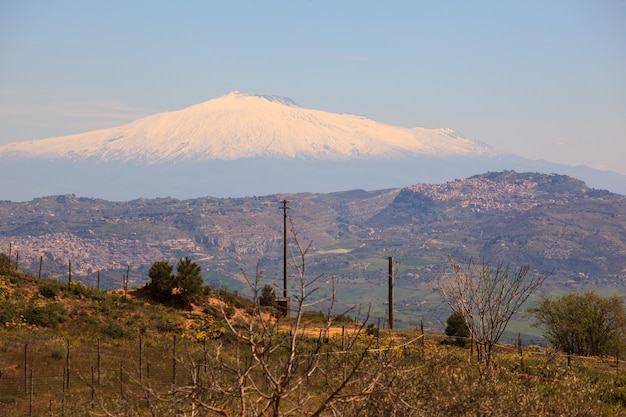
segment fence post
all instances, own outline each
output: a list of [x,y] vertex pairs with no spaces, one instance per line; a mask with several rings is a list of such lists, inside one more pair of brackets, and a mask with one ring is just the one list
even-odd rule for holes
[[176,382],[176,335],[173,336],[172,357],[172,385],[175,386]]
[[421,340],[421,351],[422,361],[424,360],[425,352],[425,337],[423,324],[423,320],[420,320],[420,324]]
[[142,353],[142,344],[143,346],[142,339],[142,335],[140,332],[139,337],[139,381],[141,384],[142,380],[143,374]]
[[206,335],[203,339],[203,359],[204,371],[206,375],[208,362],[207,351],[207,339]]
[[68,390],[70,387],[70,340],[66,338],[67,343],[66,354],[66,371],[67,369],[66,378],[66,383]]
[[61,414],[62,416],[66,415],[64,413],[65,407],[64,409],[65,403],[66,384],[65,386],[66,374],[67,370],[68,369],[64,368],[63,373],[62,396],[61,403]]
[[518,332],[518,350],[520,357],[520,371],[522,372],[526,371],[525,370],[522,345],[521,332]]
[[150,402],[150,364],[149,361],[146,365],[146,377],[147,381],[146,386],[146,395],[148,403]]
[[95,389],[94,380],[95,382],[94,368],[95,367],[91,366],[91,405],[92,411],[94,408],[95,393]]
[[28,360],[27,362],[28,345],[26,342],[24,345],[24,393],[25,397],[28,393],[27,376],[27,368]]
[[97,378],[98,386],[101,386],[101,345],[99,337],[97,340]]
[[33,371],[31,368],[30,373],[30,383],[29,402],[29,416],[33,417],[32,416],[33,408]]

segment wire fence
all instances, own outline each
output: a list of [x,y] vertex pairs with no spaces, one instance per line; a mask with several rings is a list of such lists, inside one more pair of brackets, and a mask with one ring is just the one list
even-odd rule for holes
[[[104,345],[99,340],[72,344],[66,339],[42,339],[11,336],[5,333],[0,342],[0,416],[44,416],[87,415],[89,410],[98,410],[104,400],[121,402],[127,400],[146,402],[154,393],[171,391],[175,387],[193,384],[194,367],[210,366],[211,341],[193,341],[174,336],[148,340],[141,338]],[[624,369],[624,362],[618,357],[582,357],[553,352],[532,346],[525,346],[521,341],[517,344],[500,344],[495,347],[498,357],[508,356],[508,361],[519,362],[515,369],[522,375],[529,373],[534,363],[545,362],[548,354],[555,364],[563,370],[577,366],[593,369],[604,374],[619,376]],[[389,337],[381,337],[369,350],[370,354],[381,356],[393,351],[405,356],[413,356],[423,363],[432,351],[460,341],[461,339],[432,334],[420,334],[405,340],[394,338],[391,332]],[[321,351],[321,355],[346,355],[355,354],[354,350],[342,350],[338,341],[335,345]],[[458,350],[466,355],[468,363],[473,360],[471,343],[463,349]]]
[[[113,398],[120,401],[126,397],[141,398],[153,391],[166,391],[175,386],[188,384],[191,377],[191,370],[185,364],[187,355],[193,354],[202,358],[202,354],[207,354],[205,345],[174,337],[161,340],[144,341],[140,338],[133,347],[127,342],[103,346],[98,339],[93,343],[71,344],[68,339],[42,340],[8,340],[4,337],[0,344],[0,348],[3,352],[0,361],[0,416],[87,415],[76,413],[76,409],[96,409],[103,398]],[[165,342],[171,346],[162,346]]]

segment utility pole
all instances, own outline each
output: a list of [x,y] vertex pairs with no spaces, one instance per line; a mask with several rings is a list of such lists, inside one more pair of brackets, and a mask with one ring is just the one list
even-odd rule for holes
[[[9,244],[9,248],[8,261],[6,267],[6,273],[10,273],[11,269],[12,269],[11,266],[12,246],[12,241],[10,241]],[[4,270],[3,272],[5,272]]]
[[126,296],[126,294],[128,286],[129,275],[130,267],[130,263],[127,264],[127,269],[123,282],[124,296]]
[[394,290],[393,261],[393,257],[388,258],[389,265],[389,269],[388,276],[389,274],[388,291],[388,313],[389,329],[394,330]]
[[281,209],[283,210],[284,223],[283,238],[283,297],[287,298],[288,294],[287,274],[287,211],[289,208],[287,205],[289,202],[285,199],[281,201],[282,205]]
[[280,202],[282,205],[281,210],[283,210],[284,225],[283,230],[283,297],[277,297],[278,311],[279,315],[286,316],[290,316],[290,300],[288,297],[288,282],[287,275],[288,277],[287,264],[287,211],[289,208],[287,204],[290,203],[285,199]]

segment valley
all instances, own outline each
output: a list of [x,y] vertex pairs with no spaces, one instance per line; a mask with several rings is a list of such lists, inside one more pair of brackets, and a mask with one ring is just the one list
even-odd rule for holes
[[[541,290],[548,293],[589,290],[626,294],[626,197],[586,186],[582,181],[563,175],[547,175],[506,171],[485,174],[441,184],[418,184],[408,187],[369,191],[359,190],[331,193],[278,194],[243,198],[201,198],[182,200],[171,198],[141,199],[119,202],[65,195],[45,197],[26,202],[0,202],[0,251],[19,258],[19,269],[37,276],[40,265],[43,277],[66,281],[71,261],[73,278],[95,287],[99,275],[101,288],[121,288],[126,272],[130,287],[139,287],[148,281],[147,271],[154,260],[174,261],[188,255],[202,266],[204,278],[210,287],[249,292],[242,273],[252,280],[258,273],[261,284],[282,286],[283,217],[279,201],[289,200],[289,225],[302,248],[310,247],[306,254],[306,273],[308,277],[322,276],[318,297],[328,296],[331,286],[324,283],[335,277],[338,307],[347,309],[354,305],[371,306],[372,316],[384,321],[387,295],[388,257],[394,257],[396,326],[407,328],[423,323],[429,329],[441,331],[449,310],[437,293],[438,280],[445,271],[448,259],[484,258],[491,263],[502,259],[513,267],[528,264],[534,272],[552,274]],[[289,252],[294,254],[289,266],[290,282],[296,279],[293,263],[299,257],[293,233],[289,233]],[[526,333],[533,333],[527,323],[519,326]]]

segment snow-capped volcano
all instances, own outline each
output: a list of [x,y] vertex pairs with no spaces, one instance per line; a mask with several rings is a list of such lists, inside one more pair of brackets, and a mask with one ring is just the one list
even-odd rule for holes
[[496,153],[488,146],[464,137],[450,129],[403,128],[377,122],[365,117],[346,114],[338,114],[302,108],[286,97],[250,95],[233,92],[224,96],[180,110],[152,115],[118,127],[47,139],[11,143],[0,147],[0,156],[15,157],[116,161],[140,161],[147,164],[175,161],[232,160],[243,158],[262,157],[286,159],[307,159],[340,160],[359,158],[398,158],[414,156],[454,157],[459,156],[492,156]]
[[207,196],[232,197],[297,192],[330,192],[360,188],[369,190],[400,187],[422,182],[443,182],[491,171],[510,170],[568,174],[582,179],[592,186],[600,185],[617,191],[623,189],[624,177],[615,174],[581,170],[494,152],[489,146],[462,136],[450,129],[403,128],[377,122],[362,116],[332,113],[302,108],[285,97],[250,95],[233,92],[222,97],[176,111],[155,114],[118,127],[54,138],[12,143],[0,146],[0,200],[24,200],[46,195],[69,194],[118,200],[166,196],[188,198]]

